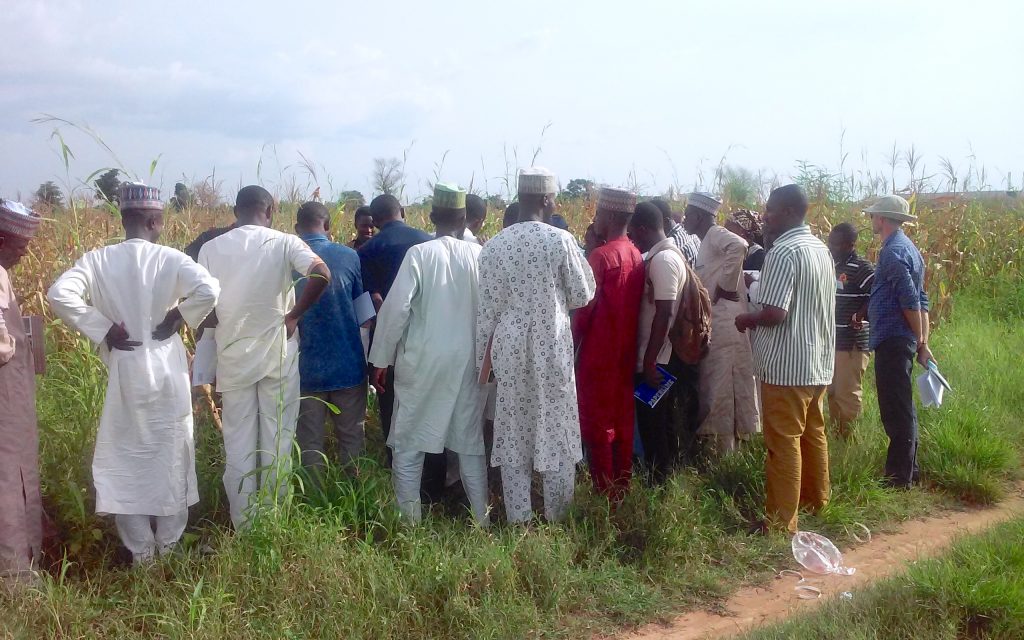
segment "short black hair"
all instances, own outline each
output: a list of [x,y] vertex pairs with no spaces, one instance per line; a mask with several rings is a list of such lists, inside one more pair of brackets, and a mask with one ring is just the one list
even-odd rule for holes
[[383,194],[374,198],[370,204],[370,211],[375,222],[379,220],[390,220],[401,216],[402,208],[400,203],[397,198],[389,194]]
[[273,207],[274,203],[273,197],[268,190],[261,186],[257,185],[251,185],[241,188],[236,196],[235,205],[236,211],[257,211],[266,210]]
[[467,194],[466,199],[466,218],[467,222],[484,219],[487,214],[487,202],[482,198],[475,194]]
[[353,216],[353,220],[357,222],[361,217],[372,217],[370,205],[363,205],[355,209]]
[[658,197],[650,200],[649,202],[657,207],[661,212],[664,219],[671,220],[673,211],[672,213],[671,205],[663,198]]
[[630,224],[635,227],[641,227],[651,229],[664,229],[664,217],[662,211],[657,205],[650,202],[641,202],[636,205]]
[[796,184],[787,184],[772,191],[769,197],[770,200],[781,209],[791,209],[797,213],[801,218],[805,218],[809,206],[807,197],[802,188]]
[[448,225],[453,224],[460,220],[465,220],[468,209],[462,208],[440,207],[432,206],[430,215],[432,222]]
[[302,204],[298,209],[296,219],[298,225],[304,227],[309,227],[330,220],[330,213],[326,207],[321,202],[309,201]]
[[513,202],[506,207],[503,217],[503,228],[506,228],[519,221],[520,211],[520,206],[518,202]]
[[833,228],[831,233],[836,234],[842,241],[855,244],[858,238],[858,230],[851,222],[843,222],[838,224]]

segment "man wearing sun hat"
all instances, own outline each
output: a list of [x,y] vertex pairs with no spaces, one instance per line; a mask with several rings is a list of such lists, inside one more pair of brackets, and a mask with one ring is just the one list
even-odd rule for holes
[[604,187],[599,189],[594,222],[595,232],[605,242],[587,257],[597,284],[595,298],[585,307],[577,311],[573,319],[573,332],[577,348],[576,376],[582,440],[587,447],[592,480],[596,489],[613,500],[619,499],[628,487],[632,464],[634,421],[633,376],[636,354],[638,318],[644,285],[644,263],[640,253],[627,236],[627,228],[636,206],[636,195],[628,190]]
[[7,586],[32,585],[37,579],[33,569],[39,558],[42,535],[42,512],[38,468],[38,437],[35,404],[35,365],[17,299],[13,291],[8,273],[27,253],[29,244],[37,232],[42,218],[20,203],[0,199],[0,393],[5,399],[0,410],[0,584]]
[[56,315],[96,344],[108,372],[107,391],[97,433],[92,469],[96,493],[96,513],[113,515],[121,539],[137,563],[147,562],[170,549],[180,538],[188,520],[188,507],[198,502],[190,384],[185,349],[177,330],[183,321],[196,328],[210,314],[219,296],[219,284],[207,271],[182,252],[156,243],[163,227],[163,206],[158,189],[137,183],[121,185],[119,203],[126,241],[88,252],[52,285],[47,296]]
[[572,235],[547,223],[556,207],[557,180],[553,173],[538,166],[520,171],[518,186],[520,210],[518,221],[487,242],[480,255],[480,299],[477,324],[477,360],[484,373],[489,353],[497,388],[492,466],[500,467],[506,511],[510,522],[522,523],[531,519],[531,471],[538,471],[543,476],[545,515],[550,522],[563,518],[574,496],[575,466],[582,456],[569,310],[585,306],[594,297],[595,283],[593,273]]
[[711,297],[712,328],[710,350],[700,366],[698,435],[706,438],[717,453],[728,453],[736,450],[740,441],[747,438],[758,429],[758,414],[750,339],[734,330],[735,318],[746,311],[746,289],[743,278],[743,263],[747,255],[748,242],[716,223],[716,216],[721,202],[711,194],[699,192],[689,194],[684,215],[684,227],[702,239],[695,270]]
[[908,488],[918,480],[917,452],[918,440],[918,424],[913,398],[912,374],[914,358],[924,367],[933,359],[928,343],[929,333],[929,302],[925,286],[925,266],[922,254],[902,230],[902,224],[916,220],[907,201],[898,195],[886,195],[863,211],[871,217],[872,229],[882,240],[868,307],[868,318],[870,322],[870,348],[875,351],[875,369],[879,408],[883,426],[890,440],[885,467],[886,484],[899,488]]
[[487,525],[487,471],[483,434],[484,388],[478,383],[476,348],[479,244],[461,240],[466,224],[466,192],[455,184],[436,183],[430,217],[436,228],[436,239],[409,247],[379,313],[369,360],[374,368],[373,384],[383,392],[389,367],[394,367],[395,414],[387,443],[393,454],[392,463],[393,479],[399,510],[408,521],[417,522],[421,517],[421,482],[426,454],[443,454],[446,449],[458,454],[460,474],[477,524]]

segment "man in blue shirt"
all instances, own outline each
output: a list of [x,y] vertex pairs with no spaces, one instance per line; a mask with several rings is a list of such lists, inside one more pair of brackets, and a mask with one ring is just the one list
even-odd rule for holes
[[[354,250],[330,241],[328,236],[330,217],[327,207],[317,202],[306,202],[298,210],[295,232],[328,266],[332,275],[331,281],[321,297],[299,320],[300,349],[299,360],[301,399],[296,435],[303,465],[309,469],[321,469],[324,464],[324,426],[329,404],[337,408],[339,412],[330,411],[338,444],[340,464],[347,465],[363,453],[367,390],[366,362],[353,301],[363,293],[359,258]],[[303,278],[295,285],[299,294],[307,282]]]
[[925,265],[921,253],[902,230],[903,223],[917,219],[910,212],[909,203],[898,195],[885,196],[864,211],[871,217],[872,229],[882,240],[868,307],[868,317],[870,324],[870,348],[875,351],[875,367],[877,391],[881,420],[890,440],[885,467],[886,484],[892,487],[909,488],[918,478],[917,452],[918,440],[918,424],[913,398],[912,374],[914,358],[925,368],[933,358],[928,345],[929,329],[929,302],[925,287]]

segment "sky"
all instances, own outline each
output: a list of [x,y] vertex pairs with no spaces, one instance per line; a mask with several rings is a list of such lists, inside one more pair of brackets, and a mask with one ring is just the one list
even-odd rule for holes
[[[422,195],[436,178],[500,195],[517,167],[536,163],[555,170],[563,184],[573,177],[660,193],[673,184],[685,190],[709,181],[720,161],[787,180],[800,160],[836,170],[844,153],[846,170],[887,170],[893,147],[922,155],[926,173],[940,173],[939,158],[948,157],[961,173],[972,163],[985,166],[992,188],[1024,182],[1024,72],[1024,5],[1016,1],[864,0],[860,2],[666,1],[428,2],[269,2],[257,1],[95,2],[3,0],[0,78],[0,198],[28,198],[42,181],[78,186],[99,168],[116,167],[163,189],[213,176],[228,197],[242,184],[260,182],[280,192],[291,183],[308,192],[316,183],[327,197],[352,188],[370,195],[373,158],[405,157],[407,199]],[[73,154],[66,170],[56,128]],[[50,115],[74,124],[34,122]],[[104,141],[109,151],[81,129],[86,126]]]

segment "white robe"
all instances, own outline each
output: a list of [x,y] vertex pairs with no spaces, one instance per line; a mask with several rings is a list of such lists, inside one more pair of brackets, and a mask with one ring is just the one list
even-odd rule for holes
[[520,222],[502,231],[485,245],[480,257],[480,303],[477,330],[477,360],[482,363],[486,346],[493,336],[491,355],[497,389],[492,466],[530,467],[541,472],[557,471],[582,459],[573,347],[569,311],[586,305],[595,296],[595,276],[571,234],[541,222]]
[[699,435],[741,439],[758,430],[758,414],[751,345],[747,335],[738,331],[735,326],[735,317],[747,311],[747,298],[741,265],[747,253],[747,242],[722,227],[716,225],[711,227],[701,244],[697,259],[696,272],[710,295],[714,296],[717,286],[728,292],[736,292],[739,299],[734,301],[721,298],[711,307],[712,327],[709,353],[700,365],[699,406]]
[[387,445],[399,450],[441,453],[445,448],[461,454],[483,455],[482,417],[486,396],[477,378],[475,348],[479,245],[448,237],[442,237],[409,248],[394,282],[379,312],[369,360],[376,367],[395,366],[396,405]]
[[[177,514],[199,501],[195,471],[191,394],[185,349],[177,333],[161,343],[152,339],[152,332],[169,310],[177,305],[185,322],[197,327],[215,306],[220,291],[217,280],[185,254],[171,248],[136,239],[88,252],[53,284],[47,296],[56,315],[97,344],[110,376],[96,441],[93,465],[97,513],[166,516]],[[109,350],[103,341],[113,323],[123,323],[131,340],[143,342],[132,351]]]

